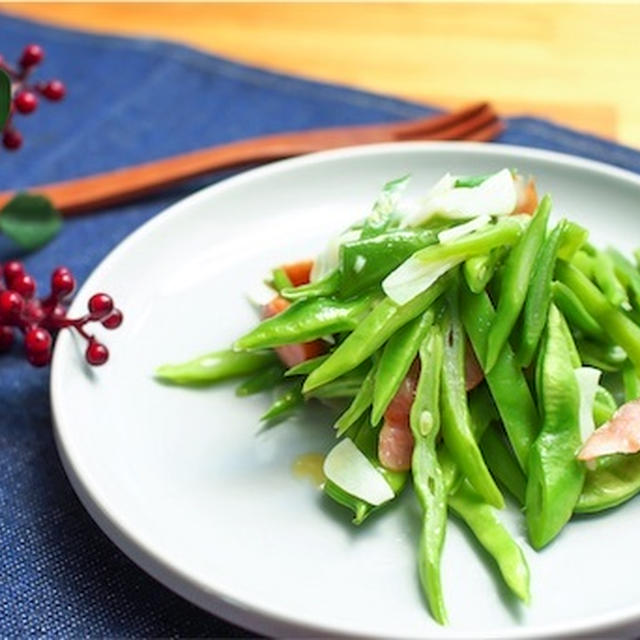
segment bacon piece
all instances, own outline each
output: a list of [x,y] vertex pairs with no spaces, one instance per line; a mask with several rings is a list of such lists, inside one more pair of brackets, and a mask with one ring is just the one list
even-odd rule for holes
[[297,262],[283,265],[282,268],[285,272],[294,287],[296,287],[310,283],[310,276],[313,265],[313,260],[305,260]]
[[414,444],[414,440],[410,427],[410,410],[414,399],[416,386],[419,373],[419,362],[416,360],[389,405],[385,413],[384,422],[379,435],[378,448],[378,457],[382,465],[388,469],[396,471],[407,470],[411,467],[411,460]]
[[640,449],[640,398],[624,404],[616,411],[610,420],[592,433],[583,446],[578,455],[578,459],[587,461],[592,460],[601,456],[619,453],[637,453]]

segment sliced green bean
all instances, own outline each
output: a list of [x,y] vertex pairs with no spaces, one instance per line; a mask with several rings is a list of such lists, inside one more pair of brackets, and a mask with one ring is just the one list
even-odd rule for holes
[[565,220],[561,243],[557,255],[558,258],[570,262],[578,251],[585,246],[589,234],[587,230],[579,225],[569,220]]
[[588,312],[580,300],[571,289],[561,282],[554,281],[552,285],[553,299],[554,302],[571,325],[587,336],[601,340],[605,338],[605,334],[600,326],[592,316]]
[[[491,371],[485,374],[488,385],[510,441],[521,468],[526,471],[530,447],[537,435],[540,421],[528,384],[511,348],[507,343],[503,348],[495,365]],[[487,336],[494,321],[495,313],[487,293],[473,294],[464,285],[461,289],[461,308],[464,327],[481,365],[485,369],[483,360],[486,349]]]
[[495,425],[486,431],[481,442],[481,450],[488,467],[493,475],[516,499],[521,506],[525,504],[526,478],[512,452]]
[[194,384],[201,385],[249,375],[277,362],[277,357],[274,352],[254,353],[240,353],[230,350],[224,350],[206,354],[189,361],[178,364],[165,364],[156,369],[155,376],[160,380],[182,385],[190,385]]
[[628,306],[629,300],[625,289],[618,279],[615,272],[613,261],[608,253],[598,252],[594,259],[594,268],[593,275],[596,282],[604,294],[607,300],[615,307]]
[[336,292],[341,282],[341,275],[338,270],[334,270],[320,280],[295,287],[290,284],[279,289],[279,293],[288,300],[295,300],[331,296]]
[[323,399],[355,398],[365,381],[370,368],[366,362],[350,372],[318,387],[309,392],[305,392],[305,396],[314,398]]
[[434,313],[432,309],[428,309],[422,315],[406,324],[393,334],[385,346],[377,367],[375,379],[371,418],[371,422],[375,425],[379,423],[389,404],[398,390],[409,370],[428,331],[434,320]]
[[557,278],[574,291],[589,313],[599,324],[604,332],[614,342],[621,346],[630,358],[639,373],[640,373],[640,328],[636,325],[619,310],[612,306],[598,288],[575,267],[560,260],[556,266]]
[[440,429],[440,412],[439,408],[440,378],[443,355],[443,338],[438,326],[432,324],[429,328],[429,333],[423,341],[419,350],[421,370],[417,385],[415,398],[411,408],[410,423],[415,443],[412,458],[412,473],[415,492],[422,509],[422,517],[418,564],[421,585],[433,616],[441,624],[446,624],[447,617],[441,583],[440,564],[445,535],[447,510],[445,482],[436,451],[436,442]]
[[377,366],[376,362],[369,371],[352,402],[343,414],[339,417],[334,426],[337,432],[338,437],[342,436],[364,413],[371,405],[373,400],[374,384]]
[[475,293],[479,293],[483,291],[494,275],[497,268],[504,258],[508,251],[508,247],[497,247],[487,254],[474,256],[465,261],[463,268],[463,273],[468,286],[471,291]]
[[371,295],[365,295],[349,301],[340,301],[329,298],[313,298],[298,301],[282,312],[262,322],[254,329],[236,341],[234,348],[241,351],[269,348],[286,344],[305,342],[330,334],[353,330],[367,313],[371,307],[373,299]]
[[631,302],[636,310],[640,310],[640,274],[634,265],[623,255],[618,251],[610,247],[606,252],[612,261],[614,266],[615,274],[622,284],[632,293]]
[[570,518],[581,491],[584,480],[585,468],[574,456],[581,444],[579,416],[580,392],[563,330],[560,313],[555,306],[551,305],[543,343],[538,360],[536,375],[543,419],[541,432],[532,446],[529,461],[525,508],[529,537],[533,547],[539,550],[555,538]]
[[617,506],[630,499],[640,492],[640,454],[626,455],[618,454],[601,459],[594,470],[587,470],[585,481],[582,492],[575,508],[575,513],[594,513]]
[[594,264],[595,252],[593,256],[583,251],[578,251],[573,258],[570,262],[576,268],[589,280],[593,280],[594,272]]
[[526,603],[530,602],[529,571],[526,559],[521,549],[500,521],[491,506],[485,502],[471,486],[468,482],[464,482],[454,494],[449,496],[448,501],[450,507],[466,524],[471,530],[479,542],[494,559],[505,582],[515,595]]
[[534,268],[545,239],[547,223],[551,209],[551,199],[546,195],[541,202],[530,224],[507,258],[495,318],[487,339],[486,371],[490,371],[495,365],[504,345],[506,344],[524,304]]
[[363,239],[351,241],[341,245],[339,253],[340,272],[341,276],[339,290],[339,296],[348,297],[372,287],[378,286],[385,277],[417,251],[437,242],[437,236],[433,231],[424,229],[402,229]]
[[452,274],[446,274],[437,281],[427,290],[417,296],[405,305],[398,305],[388,298],[383,299],[359,324],[355,330],[338,346],[329,359],[309,375],[305,383],[305,392],[328,382],[353,369],[372,355],[399,329],[413,319],[420,315],[434,303],[449,286]]
[[[470,426],[475,441],[480,442],[491,421],[497,418],[495,407],[486,386],[481,385],[469,393],[469,403]],[[455,492],[465,477],[456,464],[452,455],[443,441],[438,448],[438,457],[443,474],[447,495]]]
[[498,247],[509,247],[517,243],[528,223],[528,216],[509,216],[498,219],[495,223],[489,224],[473,233],[461,237],[453,241],[429,246],[415,253],[412,258],[424,264],[439,263],[455,260],[462,262],[476,255],[483,255]]
[[280,364],[276,364],[256,373],[237,387],[235,392],[237,397],[245,397],[263,391],[273,389],[283,381],[284,377],[284,367]]
[[400,196],[406,187],[410,179],[409,174],[400,178],[389,181],[384,185],[368,216],[363,223],[360,237],[363,239],[374,237],[398,226],[400,218],[396,211],[397,204]]
[[522,326],[519,333],[520,337],[520,342],[517,354],[517,358],[521,366],[527,367],[531,364],[542,335],[547,318],[549,306],[552,298],[552,280],[558,251],[564,232],[566,221],[562,220],[553,230],[542,246],[535,264],[524,307]]
[[265,413],[261,416],[260,420],[267,423],[272,423],[293,411],[303,404],[304,398],[301,389],[301,383],[296,381],[293,385],[276,399]]
[[504,504],[503,498],[484,462],[481,452],[472,432],[465,388],[464,356],[465,346],[465,339],[458,311],[457,291],[454,295],[448,296],[448,303],[443,322],[445,339],[442,378],[442,430],[444,441],[461,471],[465,473],[476,490],[491,504],[501,509]]
[[605,423],[610,419],[617,409],[617,404],[612,394],[605,388],[599,385],[596,391],[594,402],[593,413],[594,420],[596,427],[598,427]]
[[326,360],[327,360],[330,354],[324,354],[304,361],[288,369],[284,375],[287,377],[302,375],[307,375],[317,368]]
[[612,372],[621,370],[627,360],[627,355],[621,347],[606,343],[583,339],[579,339],[576,343],[581,359],[584,364],[596,367],[603,371]]

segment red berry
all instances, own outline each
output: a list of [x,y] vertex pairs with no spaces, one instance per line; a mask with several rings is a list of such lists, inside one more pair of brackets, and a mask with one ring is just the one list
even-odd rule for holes
[[25,274],[25,270],[24,266],[21,262],[13,260],[4,264],[3,270],[3,274],[5,282],[8,287],[11,287],[11,284],[14,278],[21,276]]
[[52,338],[50,333],[44,329],[39,327],[35,327],[28,330],[25,335],[25,347],[28,354],[39,354],[45,352],[49,353],[51,351],[52,343]]
[[70,270],[65,267],[59,267],[53,272],[51,280],[51,288],[54,296],[59,299],[65,298],[72,294],[75,288],[75,280]]
[[102,325],[106,328],[111,330],[117,328],[121,325],[123,320],[123,314],[119,309],[115,309],[102,321]]
[[36,284],[33,277],[25,273],[15,276],[9,280],[8,285],[10,289],[20,294],[25,299],[30,299],[35,295],[36,289]]
[[2,140],[4,146],[9,150],[15,150],[19,149],[22,145],[23,141],[23,137],[17,130],[13,129],[5,129]]
[[38,100],[35,94],[30,91],[21,91],[13,100],[15,107],[21,114],[29,114],[36,110],[38,104]]
[[0,293],[0,317],[6,322],[10,322],[14,321],[19,317],[24,305],[24,299],[15,291],[6,290],[1,292]]
[[11,327],[7,326],[0,326],[0,352],[7,351],[12,346],[14,338],[14,333]]
[[47,324],[53,328],[57,328],[61,325],[62,321],[66,319],[66,309],[62,304],[57,304],[48,311],[47,318]]
[[90,314],[92,320],[100,320],[107,317],[112,312],[114,305],[112,298],[108,295],[103,293],[98,293],[91,297],[88,302],[88,307]]
[[40,91],[44,97],[52,101],[58,101],[64,98],[66,94],[66,87],[61,81],[57,80],[52,80],[44,84],[40,87]]
[[19,63],[24,68],[28,68],[38,64],[44,59],[44,51],[38,44],[31,44],[26,46],[22,53]]
[[45,313],[39,300],[36,299],[26,300],[21,316],[23,323],[28,326],[31,325],[40,325],[45,317]]
[[108,360],[109,354],[108,349],[102,344],[92,338],[90,341],[85,353],[85,357],[88,363],[94,366],[98,366],[103,364]]
[[43,367],[49,364],[51,357],[51,351],[45,351],[43,352],[27,352],[26,357],[28,361],[32,366],[39,367]]

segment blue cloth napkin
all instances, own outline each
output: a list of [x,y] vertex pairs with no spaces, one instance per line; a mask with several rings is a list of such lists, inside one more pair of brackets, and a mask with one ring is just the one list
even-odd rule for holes
[[[326,125],[389,121],[434,113],[436,109],[396,99],[251,68],[173,44],[151,40],[97,36],[45,26],[0,14],[0,52],[9,59],[17,58],[25,43],[40,42],[48,55],[38,77],[61,77],[68,86],[68,98],[61,104],[43,104],[36,115],[18,120],[25,137],[24,149],[15,154],[0,152],[0,188],[14,188],[97,172],[214,144],[266,133]],[[242,636],[248,633],[194,607],[144,574],[107,539],[84,511],[65,477],[54,446],[48,392],[48,371],[31,369],[17,350],[0,358],[0,636]],[[138,203],[67,221],[61,234],[43,250],[23,257],[29,270],[44,284],[53,266],[64,263],[82,280],[114,246],[141,224],[202,184],[223,179],[227,174],[217,174],[204,181],[196,181]],[[511,119],[500,141],[574,153],[640,172],[640,152],[538,119],[524,117]],[[20,256],[5,239],[0,238],[0,261]]]

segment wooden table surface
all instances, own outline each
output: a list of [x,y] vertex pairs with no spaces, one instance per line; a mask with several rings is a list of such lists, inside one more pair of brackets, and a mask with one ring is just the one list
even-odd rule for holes
[[0,3],[2,10],[81,29],[156,36],[173,39],[246,62],[450,107],[488,98],[504,113],[538,114],[578,128],[614,138],[640,148],[640,4],[632,4],[402,4],[128,4]]

